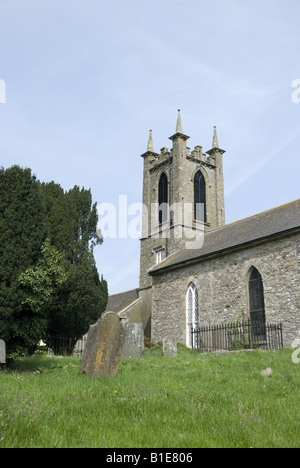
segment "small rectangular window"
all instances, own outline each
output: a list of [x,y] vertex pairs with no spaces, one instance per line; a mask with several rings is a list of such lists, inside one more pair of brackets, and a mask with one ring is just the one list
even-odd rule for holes
[[156,263],[158,264],[162,262],[163,258],[163,252],[164,251],[160,250],[156,252]]

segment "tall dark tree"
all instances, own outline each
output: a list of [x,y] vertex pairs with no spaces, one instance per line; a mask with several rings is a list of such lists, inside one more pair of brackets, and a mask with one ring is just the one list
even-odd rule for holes
[[0,168],[0,337],[6,341],[8,352],[28,350],[34,346],[45,326],[45,319],[24,305],[25,293],[20,286],[18,279],[20,274],[36,263],[39,257],[44,236],[45,212],[44,202],[39,189],[39,184],[31,173],[31,169],[23,169],[18,166],[14,166],[8,169]]
[[75,340],[87,331],[89,325],[97,320],[105,308],[107,300],[107,285],[105,280],[100,280],[94,259],[93,250],[96,245],[102,243],[102,239],[97,236],[97,215],[96,204],[92,202],[91,191],[75,187],[67,192],[54,182],[42,184],[31,174],[31,170],[14,166],[6,170],[0,168],[0,338],[6,341],[8,353],[34,351],[38,341],[48,333],[56,333],[66,335]]
[[102,243],[103,239],[97,236],[97,224],[98,220],[96,203],[92,204],[92,196],[90,190],[81,189],[77,186],[65,193],[59,187],[52,184],[42,184],[42,190],[47,208],[47,234],[52,244],[62,253],[66,263],[67,279],[61,286],[57,294],[57,300],[48,318],[48,334],[58,334],[73,337],[75,341],[88,330],[89,325],[97,320],[105,309],[108,297],[106,280],[100,279],[96,266],[93,251],[95,246]]
[[91,250],[94,246],[103,242],[102,238],[98,237],[97,232],[97,224],[98,220],[96,203],[92,204],[92,195],[90,190],[81,189],[77,186],[65,193],[60,188],[60,186],[52,182],[49,184],[42,184],[41,188],[45,198],[45,202],[48,211],[47,216],[47,233],[53,245],[63,253],[65,259],[70,261],[72,264],[76,264],[81,255]]

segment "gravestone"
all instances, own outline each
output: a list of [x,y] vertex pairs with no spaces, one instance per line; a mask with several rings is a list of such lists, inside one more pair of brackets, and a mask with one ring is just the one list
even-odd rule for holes
[[2,340],[0,340],[0,365],[5,365],[6,363],[6,346],[4,341]]
[[114,312],[106,312],[94,325],[90,326],[86,345],[82,360],[81,371],[83,373],[88,377],[115,377],[117,374],[125,338],[125,331],[122,327],[120,319]]
[[291,348],[295,349],[293,348],[297,348],[300,347],[300,331],[298,331],[298,337],[292,342],[291,347]]
[[266,369],[262,371],[261,370],[261,375],[267,378],[270,378],[272,376],[273,372],[271,368],[268,368]]
[[166,357],[176,357],[177,355],[177,342],[172,338],[168,336],[163,339],[163,356]]
[[143,328],[141,323],[123,323],[122,326],[126,333],[125,341],[122,354],[121,359],[141,359],[144,346],[144,337]]

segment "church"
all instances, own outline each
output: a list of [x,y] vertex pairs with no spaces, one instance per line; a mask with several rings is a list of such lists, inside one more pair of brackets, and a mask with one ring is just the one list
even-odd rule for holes
[[230,224],[225,223],[223,164],[224,150],[220,148],[216,127],[214,127],[212,148],[204,153],[200,145],[191,150],[187,145],[188,136],[183,132],[180,110],[178,110],[176,130],[170,138],[172,149],[162,148],[158,154],[154,150],[151,129],[146,153],[141,155],[144,161],[143,178],[143,199],[142,232],[140,250],[140,283],[137,289],[110,296],[106,310],[114,311],[125,321],[143,323],[145,336],[161,342],[167,336],[189,347],[193,346],[192,330],[200,326],[236,322],[242,315],[251,320],[266,323],[283,323],[283,346],[290,347],[300,331],[300,199],[287,204]]

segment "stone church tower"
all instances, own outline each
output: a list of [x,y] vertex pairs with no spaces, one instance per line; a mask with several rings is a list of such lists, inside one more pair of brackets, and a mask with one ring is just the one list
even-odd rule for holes
[[[151,130],[146,152],[142,156],[144,161],[143,178],[143,205],[140,259],[140,284],[139,288],[109,297],[107,311],[115,311],[121,319],[131,323],[142,323],[145,336],[160,341],[169,336],[177,342],[192,347],[200,343],[192,331],[200,325],[211,325],[236,321],[243,309],[251,322],[256,322],[258,318],[263,325],[258,327],[254,333],[258,346],[269,346],[271,338],[275,346],[282,346],[282,328],[278,328],[281,335],[274,334],[274,329],[266,327],[266,323],[282,322],[284,329],[284,347],[294,343],[300,324],[299,315],[300,199],[274,209],[225,225],[223,170],[223,158],[224,150],[220,149],[216,128],[214,127],[212,148],[204,154],[200,145],[191,150],[187,146],[188,137],[183,131],[179,110],[176,129],[171,138],[172,149],[162,148],[159,153],[155,153]],[[202,336],[200,341],[203,349],[226,345],[223,332],[219,336],[214,328],[207,338]],[[272,336],[267,339],[266,329],[272,330]],[[278,271],[285,271],[284,275],[273,274]]]
[[[152,131],[150,133],[147,151],[142,156],[144,160],[143,181],[143,205],[142,232],[140,258],[140,295],[145,300],[152,285],[152,279],[147,273],[150,268],[159,263],[167,257],[187,247],[193,240],[198,239],[205,230],[209,230],[225,225],[224,192],[223,177],[223,155],[225,151],[219,148],[216,126],[214,130],[212,148],[204,154],[201,146],[196,146],[191,152],[187,145],[188,136],[183,133],[180,111],[179,109],[175,134],[170,137],[173,145],[170,151],[166,148],[162,148],[160,153],[156,153],[153,146]],[[147,301],[152,302],[149,296]]]

